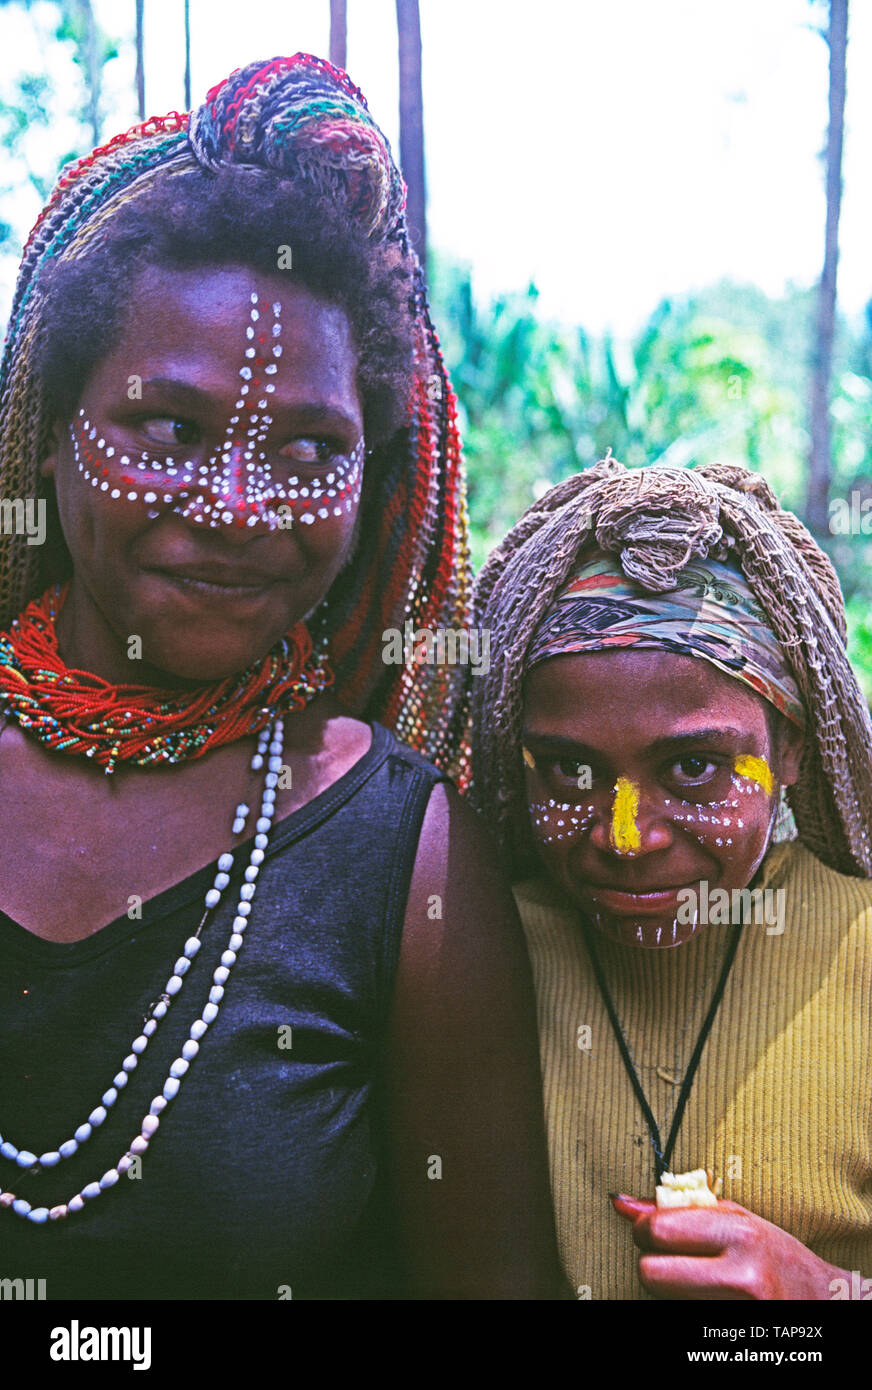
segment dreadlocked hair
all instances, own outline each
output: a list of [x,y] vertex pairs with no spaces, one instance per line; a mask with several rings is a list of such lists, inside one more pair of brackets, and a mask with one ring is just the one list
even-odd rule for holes
[[[462,665],[387,665],[383,659],[383,632],[411,620],[417,629],[467,626],[471,586],[464,474],[453,394],[430,315],[422,270],[409,241],[405,218],[405,185],[362,94],[344,73],[323,60],[303,53],[249,64],[212,89],[200,109],[140,123],[64,170],[24,249],[0,372],[0,464],[4,496],[46,499],[49,539],[35,548],[24,535],[0,535],[0,630],[57,578],[69,561],[60,533],[51,481],[40,479],[40,465],[51,449],[52,427],[75,406],[84,382],[119,328],[133,273],[146,265],[243,263],[275,272],[278,245],[291,245],[293,272],[312,290],[344,306],[355,334],[368,449],[355,550],[308,624],[314,641],[327,639],[337,695],[357,717],[379,720],[464,786],[468,779],[468,673]],[[105,316],[105,339],[95,334],[95,313]]]
[[734,465],[705,465],[686,470],[666,467],[628,469],[609,456],[590,469],[563,482],[528,509],[488,559],[478,578],[474,600],[475,623],[490,631],[491,669],[474,683],[472,699],[472,799],[498,834],[507,866],[531,865],[532,845],[527,824],[520,745],[527,652],[538,625],[569,578],[581,551],[592,546],[617,554],[625,575],[653,593],[671,589],[680,570],[695,556],[738,564],[783,651],[799,688],[809,719],[798,782],[786,792],[800,841],[825,864],[845,874],[872,878],[872,726],[869,711],[847,657],[844,602],[833,566],[798,519],[782,508],[763,477]]
[[64,423],[71,419],[90,373],[115,344],[123,328],[128,301],[138,274],[148,266],[185,269],[239,263],[266,274],[276,274],[278,248],[292,249],[292,281],[344,308],[353,329],[367,445],[383,444],[405,421],[413,361],[413,321],[410,304],[414,272],[410,257],[401,258],[392,243],[372,243],[363,228],[344,214],[343,206],[272,172],[234,165],[212,172],[199,169],[154,183],[107,221],[100,242],[81,258],[54,259],[43,273],[43,287],[53,306],[37,351],[37,367],[51,413]]

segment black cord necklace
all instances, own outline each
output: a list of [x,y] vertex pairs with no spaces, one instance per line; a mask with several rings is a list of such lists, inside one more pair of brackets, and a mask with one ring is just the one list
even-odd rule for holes
[[598,986],[606,1008],[625,1068],[646,1120],[655,1157],[655,1180],[659,1184],[662,1173],[669,1169],[669,1164],[693,1081],[734,961],[742,930],[742,923],[734,924],[725,957],[713,996],[680,1087],[677,1104],[664,1150],[657,1123],[646,1096],[629,1051],[593,940],[593,929],[585,917],[581,915],[582,933]]

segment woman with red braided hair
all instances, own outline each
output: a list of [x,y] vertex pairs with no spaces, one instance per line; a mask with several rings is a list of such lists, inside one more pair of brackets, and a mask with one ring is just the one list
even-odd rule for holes
[[64,172],[25,249],[0,379],[0,455],[10,526],[0,538],[0,1076],[0,1238],[7,1269],[39,1269],[51,1298],[545,1297],[557,1290],[531,998],[520,928],[481,831],[447,780],[466,781],[464,668],[383,661],[385,629],[464,626],[469,584],[463,480],[453,399],[403,218],[404,185],[359,90],[324,61],[301,54],[237,70],[196,112],[138,126]]

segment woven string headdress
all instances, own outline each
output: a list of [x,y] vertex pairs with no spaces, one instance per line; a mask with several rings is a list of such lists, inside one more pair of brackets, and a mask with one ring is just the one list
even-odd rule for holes
[[872,728],[869,711],[847,657],[844,606],[838,580],[830,562],[795,516],[783,510],[763,477],[735,466],[709,465],[687,470],[659,467],[630,470],[611,458],[559,485],[528,510],[488,560],[476,583],[475,622],[490,630],[491,669],[473,687],[473,799],[500,834],[510,864],[527,853],[520,746],[523,678],[532,635],[574,568],[577,554],[589,542],[618,555],[625,574],[652,592],[672,589],[676,575],[694,556],[738,563],[788,662],[810,720],[798,784],[786,791],[800,840],[825,863],[846,874],[872,878]]
[[[213,171],[229,163],[268,169],[327,193],[363,226],[372,241],[393,241],[414,264],[415,369],[409,404],[408,428],[372,457],[363,490],[358,547],[353,560],[335,582],[314,626],[328,638],[338,694],[355,714],[380,720],[438,765],[466,781],[466,672],[462,665],[384,665],[382,632],[411,620],[417,628],[455,628],[467,625],[470,584],[464,475],[456,423],[456,405],[429,313],[423,276],[409,245],[404,215],[405,188],[386,141],[370,115],[364,97],[344,73],[310,54],[246,65],[213,89],[197,112],[147,120],[65,169],[26,246],[14,299],[0,377],[0,463],[3,496],[27,498],[47,494],[37,470],[49,450],[51,422],[34,365],[35,347],[51,308],[40,286],[40,271],[55,258],[83,257],[106,221],[158,179],[198,168]],[[20,534],[0,536],[0,629],[46,587],[45,557]]]

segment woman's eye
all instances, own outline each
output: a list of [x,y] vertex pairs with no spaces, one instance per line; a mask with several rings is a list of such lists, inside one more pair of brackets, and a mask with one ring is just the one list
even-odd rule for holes
[[200,432],[197,426],[188,421],[174,417],[153,417],[142,422],[140,429],[144,436],[152,442],[168,446],[193,445],[200,442]]
[[328,464],[340,454],[341,450],[332,442],[327,440],[306,437],[294,440],[279,450],[280,456],[298,464],[307,465],[321,465]]
[[721,765],[705,755],[689,755],[675,761],[670,768],[672,780],[677,784],[684,787],[707,784],[721,769]]
[[587,765],[575,759],[565,758],[557,761],[555,765],[560,775],[571,779],[577,782]]

